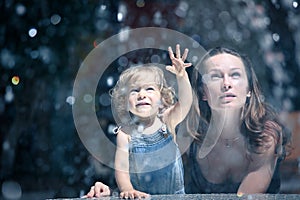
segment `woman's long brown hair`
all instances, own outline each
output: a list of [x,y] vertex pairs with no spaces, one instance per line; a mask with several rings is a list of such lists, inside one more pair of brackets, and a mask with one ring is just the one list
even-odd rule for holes
[[261,147],[266,147],[270,137],[274,137],[277,142],[276,150],[279,156],[285,156],[286,154],[285,145],[290,142],[291,134],[280,122],[277,114],[272,107],[263,101],[262,96],[263,96],[255,73],[251,63],[247,56],[240,54],[234,50],[222,47],[218,47],[208,51],[206,55],[202,59],[198,65],[194,69],[191,80],[194,94],[193,104],[187,119],[187,130],[195,140],[201,144],[204,138],[211,119],[211,110],[207,102],[202,100],[203,94],[203,84],[201,72],[205,66],[205,62],[211,57],[220,54],[230,54],[241,59],[245,67],[246,74],[248,79],[249,91],[251,92],[251,96],[246,99],[241,118],[242,122],[240,128],[248,143],[248,150],[251,152],[260,153],[263,151]]

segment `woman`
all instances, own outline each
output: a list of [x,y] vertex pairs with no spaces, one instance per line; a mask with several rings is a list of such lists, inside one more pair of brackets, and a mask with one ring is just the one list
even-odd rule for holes
[[188,131],[194,139],[190,147],[188,154],[188,165],[190,173],[186,183],[186,193],[235,193],[239,194],[250,193],[275,193],[279,192],[280,186],[280,181],[278,169],[279,164],[286,154],[285,147],[290,139],[290,135],[280,123],[276,114],[263,100],[256,76],[250,62],[246,56],[243,56],[232,50],[223,47],[210,50],[204,57],[199,65],[195,68],[196,72],[193,73],[192,84],[195,92],[193,105],[188,116],[187,123]]

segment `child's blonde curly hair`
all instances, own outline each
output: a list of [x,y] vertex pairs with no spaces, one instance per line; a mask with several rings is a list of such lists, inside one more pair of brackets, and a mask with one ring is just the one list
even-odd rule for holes
[[175,95],[174,89],[168,86],[164,76],[164,71],[157,66],[151,63],[152,64],[144,64],[136,66],[131,67],[122,72],[114,88],[110,89],[110,94],[112,98],[112,108],[115,120],[118,124],[129,125],[132,121],[132,120],[128,111],[128,97],[130,90],[130,85],[140,78],[141,72],[145,72],[148,74],[153,74],[155,78],[155,81],[161,93],[161,98],[162,106],[161,111],[169,107],[174,104],[176,100]]

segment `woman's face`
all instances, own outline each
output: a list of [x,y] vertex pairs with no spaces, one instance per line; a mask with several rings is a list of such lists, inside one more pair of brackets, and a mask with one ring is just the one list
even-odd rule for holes
[[203,77],[204,85],[204,93],[203,100],[207,100],[210,107],[214,110],[226,108],[242,108],[246,102],[246,98],[250,95],[247,74],[246,76],[245,66],[240,58],[230,54],[222,53],[211,57],[205,61],[204,73]]

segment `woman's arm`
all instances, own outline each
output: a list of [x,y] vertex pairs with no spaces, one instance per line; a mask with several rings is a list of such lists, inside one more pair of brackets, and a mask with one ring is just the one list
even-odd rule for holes
[[[255,158],[250,165],[250,170],[243,180],[239,188],[237,194],[242,194],[265,193],[267,190],[271,181],[276,165],[277,158],[273,154],[272,156],[260,155],[258,156],[261,158]],[[262,165],[260,166],[258,166],[260,165],[253,162],[258,162]]]
[[[238,193],[242,194],[247,193],[264,193],[267,191],[275,170],[277,161],[276,148],[278,142],[281,146],[282,140],[280,139],[281,129],[276,122],[267,121],[265,124],[264,133],[268,138],[268,139],[264,145],[262,153],[258,154],[251,154],[251,162],[249,166],[249,172],[243,180],[239,188]],[[276,133],[280,133],[279,135]]]

